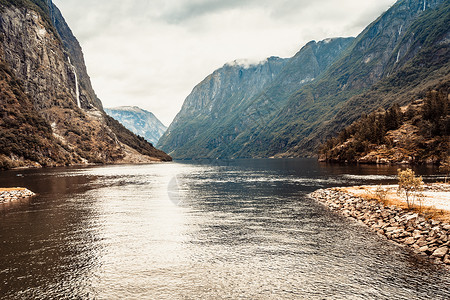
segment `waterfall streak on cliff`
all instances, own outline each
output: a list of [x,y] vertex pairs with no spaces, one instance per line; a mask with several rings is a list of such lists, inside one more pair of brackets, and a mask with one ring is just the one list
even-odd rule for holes
[[75,87],[76,97],[77,105],[80,109],[81,108],[80,93],[79,91],[78,78],[76,70],[76,68],[71,62],[70,57],[68,57],[68,61],[71,67],[74,74],[75,80]]

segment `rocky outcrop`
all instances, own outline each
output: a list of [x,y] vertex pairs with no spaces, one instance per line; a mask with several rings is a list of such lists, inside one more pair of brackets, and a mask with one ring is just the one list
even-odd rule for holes
[[404,210],[398,207],[392,206],[387,207],[375,200],[369,200],[354,196],[338,189],[323,189],[312,193],[311,197],[322,203],[332,210],[340,213],[349,218],[360,221],[373,231],[386,238],[400,244],[408,247],[417,254],[424,255],[428,257],[438,264],[444,264],[450,268],[450,224],[443,222],[425,218],[416,213]]
[[[101,104],[92,89],[89,77],[87,73],[80,45],[69,29],[58,9],[51,2],[25,0],[20,2],[10,1],[8,5],[1,4],[0,17],[0,58],[3,65],[4,77],[11,87],[11,92],[0,99],[2,118],[9,121],[0,123],[0,144],[5,145],[15,144],[20,146],[0,149],[0,160],[7,163],[0,163],[0,167],[5,168],[20,166],[51,166],[96,163],[112,163],[123,160],[127,154],[126,145],[130,146],[138,152],[145,152],[148,161],[159,160],[170,160],[169,156],[151,146],[142,144],[137,137],[125,129],[115,126],[110,126]],[[32,129],[37,121],[43,129],[45,141]],[[12,128],[20,133],[20,139],[9,134]],[[13,105],[12,98],[21,98]],[[50,151],[40,146],[46,143]],[[35,122],[29,122],[30,119],[40,119]],[[31,102],[32,108],[26,106]],[[27,111],[26,116],[21,111]],[[27,145],[20,145],[24,141]],[[49,130],[51,135],[47,136]]]
[[31,197],[36,195],[36,194],[29,190],[24,188],[11,188],[7,189],[0,189],[0,204],[9,202],[17,200]]
[[135,106],[119,106],[121,107],[107,108],[104,109],[106,113],[118,121],[123,125],[129,130],[134,133],[146,139],[146,140],[154,145],[156,145],[158,141],[167,129],[167,128],[154,114],[150,112]]

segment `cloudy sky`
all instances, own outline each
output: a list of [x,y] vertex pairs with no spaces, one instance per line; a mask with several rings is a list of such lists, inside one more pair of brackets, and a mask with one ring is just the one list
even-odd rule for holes
[[136,105],[153,112],[164,124],[169,125],[193,87],[216,69],[236,59],[262,60],[270,56],[291,57],[308,41],[340,36],[355,36],[393,4],[394,0],[191,0],[54,0],[82,46],[88,70],[95,90],[105,107],[125,105]]

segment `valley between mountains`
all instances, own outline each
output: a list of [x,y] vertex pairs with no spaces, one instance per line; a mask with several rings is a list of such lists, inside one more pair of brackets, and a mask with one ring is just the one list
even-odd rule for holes
[[[440,130],[427,130],[435,125],[416,124],[423,112],[421,108],[411,109],[408,116],[402,116],[397,128],[389,128],[388,124],[380,124],[383,135],[378,142],[365,138],[352,154],[329,157],[334,161],[349,161],[348,156],[357,155],[350,161],[359,161],[381,144],[395,147],[388,134],[389,130],[400,128],[404,122],[413,126],[413,131],[419,132],[420,138],[389,152],[397,155],[396,160],[375,155],[366,162],[395,162],[422,163],[427,162],[438,163],[449,157],[449,100],[450,58],[449,50],[450,36],[450,7],[448,1],[406,1],[400,0],[370,24],[355,38],[330,38],[319,42],[313,41],[302,47],[296,55],[287,59],[272,57],[257,64],[245,64],[238,61],[226,64],[208,76],[192,90],[179,113],[156,145],[177,159],[210,158],[250,158],[315,156],[323,144],[327,143],[339,148],[337,142],[328,142],[361,117],[376,112],[383,112],[395,106],[409,107],[415,101],[423,102],[430,93],[438,93],[442,100],[435,109],[440,111]],[[368,130],[366,135],[371,135],[373,131]]]
[[[443,163],[450,157],[449,135],[450,125],[449,103],[450,57],[450,2],[442,0],[399,0],[363,30],[357,37],[335,37],[307,43],[291,58],[270,57],[256,64],[238,60],[224,64],[193,88],[176,117],[167,129],[152,113],[136,107],[124,107],[105,109],[93,90],[80,46],[59,10],[50,0],[2,0],[0,14],[0,114],[0,168],[69,166],[73,165],[169,161],[173,159],[272,158],[315,156],[319,154],[322,160],[376,163]],[[398,112],[394,121],[386,117],[393,109]]]

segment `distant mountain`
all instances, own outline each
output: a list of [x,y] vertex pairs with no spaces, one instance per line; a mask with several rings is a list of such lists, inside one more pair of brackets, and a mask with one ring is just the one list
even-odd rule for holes
[[93,90],[87,73],[81,48],[57,7],[49,0],[1,0],[0,5],[0,111],[0,168],[56,166],[96,163],[145,162],[171,160],[170,156],[159,150],[135,135],[105,114],[100,101]]
[[[209,106],[210,110],[198,112],[196,103],[217,102],[205,92],[201,100],[198,91],[189,96],[179,114],[183,119],[175,119],[158,144],[177,158],[209,157],[214,158],[265,157],[296,157],[316,154],[320,144],[356,120],[364,113],[369,113],[381,107],[386,109],[395,104],[404,105],[423,96],[429,91],[448,81],[450,68],[449,45],[450,40],[449,1],[441,0],[400,0],[372,23],[355,39],[333,39],[307,45],[278,72],[259,92],[238,103],[221,100],[219,106]],[[184,140],[183,134],[187,128],[196,131],[196,135],[188,134],[189,138]],[[206,91],[212,87],[207,81],[196,87]],[[233,84],[220,86],[229,92],[236,88]],[[208,114],[217,116],[214,123],[208,123]],[[216,86],[215,93],[225,93]]]
[[295,56],[289,59],[283,59],[272,57],[258,64],[248,64],[235,62],[227,64],[213,73],[196,86],[192,92],[186,99],[181,110],[165,134],[161,139],[158,146],[178,158],[207,157],[232,157],[239,152],[241,146],[239,138],[252,132],[255,127],[263,126],[274,117],[278,109],[286,103],[290,94],[312,81],[322,73],[352,42],[354,38],[338,38],[322,41],[317,43],[313,41],[304,46]]
[[167,127],[152,113],[135,106],[120,106],[122,107],[106,108],[104,109],[106,113],[118,121],[122,124],[128,129],[137,135],[141,136],[154,145],[156,145],[158,141],[167,129]]

